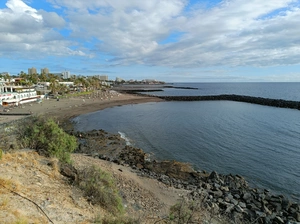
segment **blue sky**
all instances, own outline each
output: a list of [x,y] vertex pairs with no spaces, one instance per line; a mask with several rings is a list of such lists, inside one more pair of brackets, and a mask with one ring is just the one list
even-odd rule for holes
[[106,74],[113,80],[118,77],[128,80],[156,79],[171,82],[255,82],[259,81],[286,82],[300,82],[300,31],[299,27],[300,15],[300,0],[254,0],[250,1],[240,0],[213,0],[208,1],[196,0],[132,0],[128,1],[112,0],[4,0],[0,0],[0,72],[8,72],[12,75],[16,75],[22,71],[27,72],[29,67],[35,67],[39,72],[41,68],[47,67],[52,72],[60,72],[66,70],[77,75],[91,75]]

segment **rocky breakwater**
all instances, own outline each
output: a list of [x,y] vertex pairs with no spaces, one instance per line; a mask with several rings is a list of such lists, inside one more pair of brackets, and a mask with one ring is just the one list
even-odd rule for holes
[[187,196],[189,200],[200,201],[208,209],[218,214],[222,214],[228,216],[235,223],[300,223],[300,205],[284,196],[272,194],[268,189],[262,189],[252,188],[243,177],[236,175],[224,175],[214,172],[196,171],[188,164],[175,161],[158,161],[152,158],[140,149],[126,145],[124,140],[118,135],[110,134],[102,130],[83,133],[79,132],[72,133],[79,138],[80,144],[77,152],[83,152],[97,158],[111,161],[126,166],[130,166],[140,175],[156,179],[169,186],[181,189],[185,189],[189,192]]
[[298,101],[292,101],[280,99],[271,99],[267,98],[257,97],[238,95],[234,95],[234,94],[229,95],[223,94],[225,95],[218,95],[198,96],[156,96],[167,101],[207,101],[224,100],[242,102],[250,103],[269,106],[285,108],[297,109],[300,110],[300,102]]

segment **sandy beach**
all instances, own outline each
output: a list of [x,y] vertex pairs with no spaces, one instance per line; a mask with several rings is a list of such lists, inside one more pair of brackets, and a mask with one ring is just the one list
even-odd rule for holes
[[112,90],[111,93],[105,93],[105,95],[93,96],[63,98],[58,101],[55,99],[43,99],[41,103],[36,103],[38,102],[25,104],[19,107],[15,107],[11,109],[7,112],[2,112],[8,115],[0,115],[0,124],[12,121],[18,119],[25,117],[23,116],[15,116],[11,114],[16,114],[29,113],[33,115],[43,115],[55,117],[60,120],[68,119],[79,115],[88,113],[93,112],[107,108],[129,104],[133,104],[151,102],[158,102],[163,100],[153,97],[135,95],[133,94],[121,94]]

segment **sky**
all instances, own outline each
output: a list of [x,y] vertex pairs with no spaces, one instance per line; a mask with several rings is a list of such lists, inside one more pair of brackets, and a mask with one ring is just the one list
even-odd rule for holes
[[35,67],[39,73],[41,68],[47,67],[52,73],[68,71],[72,74],[89,76],[96,75],[108,75],[109,79],[113,80],[117,77],[130,80],[154,79],[169,82],[300,82],[300,0],[180,0],[0,0],[0,72],[8,72],[12,75],[16,75],[22,71],[28,73],[28,68]]

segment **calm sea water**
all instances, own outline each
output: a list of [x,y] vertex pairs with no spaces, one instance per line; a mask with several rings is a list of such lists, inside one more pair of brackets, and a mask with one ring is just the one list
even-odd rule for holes
[[[127,137],[131,143],[149,153],[153,153],[158,159],[173,159],[190,163],[198,169],[210,171],[214,170],[224,174],[239,174],[245,177],[253,186],[270,189],[278,194],[283,194],[293,197],[296,201],[300,201],[300,111],[296,110],[270,107],[246,103],[226,101],[199,101],[194,102],[169,102],[149,103],[111,108],[97,112],[76,117],[76,128],[83,131],[101,128],[114,133],[121,133]],[[201,84],[195,83],[191,84],[175,84],[181,86],[199,87],[199,90],[189,90],[167,89],[163,92],[157,92],[157,94],[174,95],[203,95],[236,94],[293,100],[300,100],[300,83],[211,83]]]

